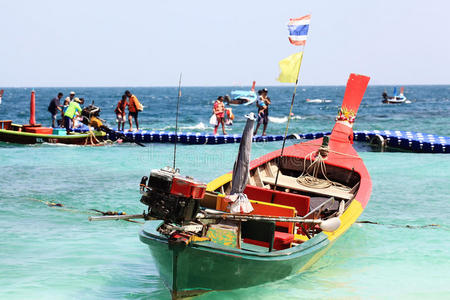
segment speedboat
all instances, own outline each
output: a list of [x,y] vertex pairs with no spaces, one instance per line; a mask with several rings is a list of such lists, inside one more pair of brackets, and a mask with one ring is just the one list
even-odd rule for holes
[[400,94],[397,94],[397,91],[395,87],[394,90],[393,96],[388,96],[386,92],[385,90],[382,95],[383,99],[382,102],[385,103],[395,104],[404,103],[410,103],[407,99],[404,94],[404,89],[405,88],[401,87],[400,92]]
[[250,91],[244,90],[235,90],[231,92],[231,100],[227,97],[225,98],[225,102],[230,105],[249,105],[253,103],[257,100],[257,95],[255,91],[255,86],[256,82],[254,80]]

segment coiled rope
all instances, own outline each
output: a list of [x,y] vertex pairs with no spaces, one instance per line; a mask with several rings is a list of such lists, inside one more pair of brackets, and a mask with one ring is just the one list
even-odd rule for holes
[[100,144],[99,140],[96,138],[95,134],[92,130],[90,126],[89,127],[89,131],[87,133],[88,135],[85,140],[84,145],[87,145],[89,140],[91,146],[95,145]]
[[[317,151],[314,151],[305,156],[303,163],[303,170],[301,174],[297,179],[297,183],[308,187],[320,189],[324,189],[333,186],[342,190],[348,191],[350,188],[342,184],[333,181],[329,179],[326,175],[326,167],[325,160],[327,159],[327,155],[330,150],[328,146],[321,145]],[[306,160],[313,161],[306,169]],[[319,178],[320,171],[324,179]],[[315,159],[312,158],[316,155]]]

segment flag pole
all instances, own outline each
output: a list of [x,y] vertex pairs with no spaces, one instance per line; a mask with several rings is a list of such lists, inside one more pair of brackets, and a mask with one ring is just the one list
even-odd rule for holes
[[[277,184],[280,171],[281,159],[282,161],[285,145],[285,144],[290,123],[291,117],[292,112],[298,84],[299,73],[300,73],[301,62],[300,62],[294,89],[291,101],[290,109],[288,117],[287,123],[283,140],[283,142],[280,155],[278,159],[277,168],[277,172],[273,189],[275,191],[277,187]],[[302,61],[304,52],[305,45],[302,46],[302,51],[300,52],[303,52],[301,59]],[[271,201],[273,204],[275,194],[272,194],[272,197]]]

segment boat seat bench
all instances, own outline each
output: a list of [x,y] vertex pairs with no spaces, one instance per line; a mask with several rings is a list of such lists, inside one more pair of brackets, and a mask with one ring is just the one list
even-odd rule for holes
[[[272,251],[272,249],[279,250],[290,248],[293,241],[294,243],[295,236],[293,233],[289,233],[277,231],[274,229],[276,228],[274,222],[265,222],[253,220],[249,220],[241,223],[241,235],[243,239],[243,243],[241,246],[241,248],[246,250],[258,252],[263,252],[262,250],[268,251]],[[257,246],[259,247],[253,247],[253,245]]]
[[[273,249],[280,250],[289,248],[294,239],[294,223],[290,222],[265,222],[253,220],[240,223],[242,227],[241,229],[242,236],[244,243],[265,247],[270,251]],[[249,214],[252,215],[278,216],[291,217],[296,216],[296,209],[293,207],[258,201],[250,200],[254,210]],[[283,232],[278,230],[285,230],[288,232]]]
[[[254,209],[250,214],[256,215],[275,216],[294,217],[299,215],[302,216],[308,213],[310,208],[310,197],[302,195],[270,190],[266,188],[251,185],[247,185],[244,192],[248,197]],[[295,224],[291,222],[276,222],[273,229],[268,228],[264,229],[262,227],[268,226],[269,222],[253,221],[242,222],[242,236],[244,244],[258,246],[256,247],[249,246],[249,251],[261,252],[260,249],[272,250],[272,248],[276,250],[282,250],[290,247],[294,239],[294,228]],[[227,202],[216,194],[206,193],[202,204],[218,210],[227,211]],[[250,225],[256,222],[255,227]],[[272,204],[272,195],[274,195]]]
[[302,195],[289,193],[280,191],[276,191],[251,185],[247,185],[244,191],[248,198],[254,200],[272,203],[272,196],[273,194],[273,203],[276,204],[288,206],[295,207],[297,212],[297,216],[302,216],[306,215],[309,211],[310,207],[310,197]]
[[[332,186],[325,188],[314,188],[303,185],[297,182],[297,178],[280,174],[277,182],[277,186],[296,190],[325,196],[338,198],[348,200],[352,199],[353,194],[347,191]],[[275,183],[275,178],[269,177],[263,177],[262,179],[263,183],[274,185]]]

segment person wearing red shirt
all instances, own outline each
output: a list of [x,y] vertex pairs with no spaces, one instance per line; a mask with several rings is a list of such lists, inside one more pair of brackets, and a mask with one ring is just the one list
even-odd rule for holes
[[[121,101],[120,99],[115,109],[116,116],[116,120],[118,124],[118,130],[120,130],[124,131],[124,127],[126,120],[126,112],[125,110],[128,105],[127,99],[127,95],[123,95]],[[122,126],[122,130],[121,128]]]
[[220,95],[214,103],[213,112],[215,114],[217,121],[214,131],[214,136],[215,134],[216,136],[219,125],[222,124],[222,130],[224,135],[226,135],[227,134],[225,130],[225,114],[224,116],[225,111],[225,107],[223,101],[223,97],[221,96]]

